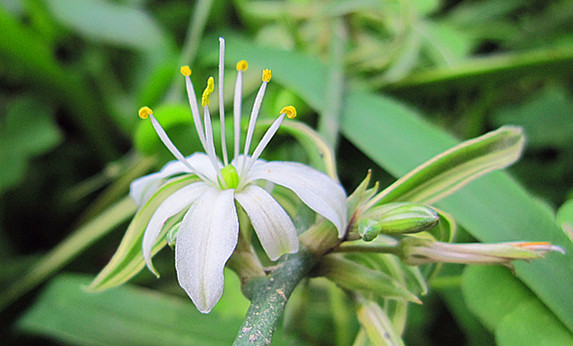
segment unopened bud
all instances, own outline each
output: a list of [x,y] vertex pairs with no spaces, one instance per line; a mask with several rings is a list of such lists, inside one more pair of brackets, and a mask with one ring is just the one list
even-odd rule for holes
[[401,203],[396,205],[388,205],[382,206],[365,217],[359,224],[359,232],[363,240],[370,241],[376,238],[380,233],[385,234],[392,234],[415,233],[428,230],[436,226],[439,221],[439,216],[435,210],[424,205],[405,203]]
[[544,257],[545,253],[552,251],[564,253],[563,249],[547,242],[511,242],[487,244],[483,243],[454,244],[412,237],[401,239],[401,255],[402,259],[406,264],[413,265],[417,265],[440,262],[447,263],[482,264],[495,264],[510,265],[513,260],[530,260]]
[[405,204],[392,209],[383,215],[378,221],[381,229],[381,233],[415,233],[427,230],[437,225],[439,221],[439,216],[435,210],[427,206],[415,204]]

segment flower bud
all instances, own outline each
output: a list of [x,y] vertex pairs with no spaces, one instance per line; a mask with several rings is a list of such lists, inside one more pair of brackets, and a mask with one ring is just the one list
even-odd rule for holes
[[392,234],[415,233],[425,231],[434,227],[439,223],[439,216],[435,210],[424,205],[404,203],[381,206],[359,223],[359,232],[364,241],[370,241],[376,238],[380,233],[387,234]]
[[547,242],[511,242],[488,244],[479,243],[459,244],[454,244],[413,237],[409,237],[401,240],[401,257],[406,264],[411,265],[417,265],[440,262],[447,263],[482,264],[495,264],[510,265],[513,260],[529,260],[543,257],[546,252],[553,251],[564,253],[563,249]]

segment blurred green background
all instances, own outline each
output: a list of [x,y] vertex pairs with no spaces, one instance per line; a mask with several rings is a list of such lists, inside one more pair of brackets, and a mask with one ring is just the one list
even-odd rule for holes
[[[211,315],[199,315],[175,282],[171,251],[162,251],[156,262],[163,278],[157,281],[146,270],[128,285],[96,296],[80,290],[109,261],[135,208],[125,199],[131,180],[160,167],[171,158],[149,127],[136,116],[143,104],[152,107],[184,155],[200,149],[191,127],[179,65],[190,64],[197,91],[216,70],[218,35],[227,39],[227,66],[230,72],[237,60],[245,58],[251,64],[245,76],[245,115],[259,83],[259,69],[270,67],[274,74],[260,116],[274,118],[283,105],[296,105],[300,120],[316,128],[335,149],[340,178],[347,191],[352,191],[371,168],[383,187],[441,150],[448,141],[468,139],[505,124],[521,125],[528,139],[523,158],[510,169],[512,176],[532,194],[523,198],[536,205],[535,213],[524,206],[522,218],[544,216],[556,225],[548,235],[531,220],[532,233],[523,232],[525,240],[570,241],[573,228],[573,1],[450,1],[428,0],[288,1],[0,0],[0,315],[2,343],[24,345],[41,343],[104,344],[226,344],[232,341],[249,302],[242,298],[234,275],[228,272],[225,296]],[[446,265],[422,305],[411,308],[405,341],[417,345],[468,344],[517,344],[525,340],[552,340],[552,344],[571,345],[572,312],[562,312],[542,292],[551,282],[526,287],[508,271],[498,268],[467,268]],[[291,303],[300,313],[289,312],[274,342],[278,344],[344,345],[351,343],[359,325],[343,297],[328,283],[317,280],[311,285],[303,284]],[[297,142],[285,134],[274,139],[266,158],[303,161],[307,159]],[[459,241],[488,240],[486,236],[462,218]],[[498,221],[498,240],[510,240],[517,233],[505,232],[503,218]],[[573,271],[570,254],[564,255],[566,267],[553,270]],[[491,291],[491,297],[475,296],[475,291]],[[505,291],[514,301],[498,301]],[[531,326],[542,326],[546,334],[538,334]],[[565,297],[572,287],[557,287]]]

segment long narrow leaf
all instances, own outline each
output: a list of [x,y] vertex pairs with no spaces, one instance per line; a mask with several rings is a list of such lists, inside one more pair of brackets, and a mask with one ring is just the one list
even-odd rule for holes
[[[79,275],[63,274],[51,281],[36,303],[18,322],[18,328],[26,332],[51,338],[65,344],[84,345],[230,345],[237,329],[241,320],[219,309],[208,315],[202,314],[196,310],[189,300],[127,285],[96,294],[87,293],[82,288],[89,283],[89,278]],[[234,304],[244,306],[243,300],[239,303],[235,299]],[[228,306],[227,300],[224,295],[222,303]],[[232,295],[227,298],[236,298]]]
[[56,247],[44,256],[33,266],[31,270],[23,275],[4,291],[0,295],[0,310],[10,303],[35,287],[52,275],[80,254],[89,246],[127,220],[135,210],[135,204],[127,197],[109,207],[83,226],[78,229]]

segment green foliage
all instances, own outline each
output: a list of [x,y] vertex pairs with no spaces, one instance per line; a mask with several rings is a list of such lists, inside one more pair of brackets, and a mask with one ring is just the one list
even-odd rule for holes
[[[443,3],[435,0],[385,1],[251,1],[247,0],[183,2],[88,0],[0,1],[0,139],[0,257],[4,261],[0,280],[1,332],[7,343],[19,344],[21,336],[38,335],[73,344],[198,343],[231,342],[247,307],[236,282],[226,288],[223,299],[212,315],[197,315],[190,302],[169,296],[164,292],[175,290],[171,256],[154,256],[163,280],[138,277],[139,282],[155,289],[146,291],[126,285],[95,295],[78,290],[106,265],[126,230],[122,225],[136,208],[125,197],[134,175],[144,174],[153,159],[159,165],[171,159],[148,123],[136,118],[139,106],[150,105],[177,146],[187,155],[200,149],[178,71],[180,64],[190,64],[196,86],[215,74],[216,36],[227,38],[227,77],[234,77],[233,60],[246,59],[250,66],[245,78],[245,116],[259,82],[259,69],[271,67],[273,74],[261,117],[274,116],[280,107],[293,103],[303,123],[285,122],[280,131],[296,138],[297,143],[278,137],[267,154],[274,159],[306,158],[309,164],[339,179],[350,193],[371,168],[371,182],[380,181],[378,190],[463,140],[504,126],[470,148],[466,146],[449,158],[474,170],[446,170],[444,165],[422,166],[412,178],[388,187],[381,203],[408,197],[408,202],[427,203],[457,190],[437,204],[441,223],[429,233],[438,240],[451,241],[458,222],[464,242],[548,241],[563,248],[567,254],[548,253],[543,260],[515,264],[515,277],[501,268],[466,268],[461,285],[460,268],[439,272],[437,266],[406,268],[382,257],[343,255],[368,272],[388,274],[432,307],[446,301],[451,319],[456,320],[470,342],[487,343],[493,335],[498,344],[570,344],[573,327],[573,280],[572,133],[573,14],[570,1],[537,2],[482,0]],[[299,290],[308,297],[295,307],[302,322],[287,330],[296,344],[344,344],[364,342],[381,329],[359,330],[355,302],[332,284],[313,279]],[[438,332],[459,330],[452,320],[432,325],[439,312],[421,307],[404,312],[405,301],[388,301],[381,310],[372,306],[372,321],[384,322],[397,343],[402,332],[419,335],[416,344],[446,344]],[[142,270],[141,235],[151,212],[142,209],[129,228],[129,238],[114,261],[124,270],[106,276],[117,285]],[[464,186],[458,184],[511,162],[523,144],[515,126],[522,127],[526,140],[523,156],[510,173],[492,173]],[[475,160],[494,147],[502,165],[488,168]],[[89,276],[60,276],[29,295],[25,295],[64,267]],[[442,296],[422,296],[426,278],[441,272],[429,286]],[[380,237],[362,247],[389,248]],[[311,212],[296,224],[306,226],[315,221]],[[288,211],[303,217],[296,205],[288,205]],[[357,242],[346,242],[338,250],[350,250]],[[228,111],[232,103],[232,89],[226,91]],[[365,201],[351,198],[353,209]],[[100,281],[100,288],[111,286],[110,281]]]
[[[63,274],[53,279],[39,298],[39,302],[18,321],[19,329],[35,334],[42,334],[67,343],[82,345],[95,344],[101,345],[118,344],[128,345],[147,344],[151,345],[168,343],[182,345],[208,344],[213,345],[227,345],[233,340],[235,331],[241,320],[241,314],[236,312],[245,310],[247,301],[239,295],[230,296],[210,315],[204,315],[192,308],[190,302],[184,299],[127,285],[97,294],[88,293],[83,289],[92,279],[85,276]],[[236,285],[237,281],[229,280],[228,286]],[[225,305],[231,310],[225,312]]]
[[34,157],[52,149],[63,140],[59,128],[53,123],[53,107],[43,101],[29,95],[13,100],[6,111],[5,118],[0,124],[0,135],[2,139],[2,145],[0,149],[0,162],[11,162],[0,170],[0,191],[19,183],[24,179],[29,168],[28,161]]
[[498,267],[467,267],[464,272],[462,286],[465,298],[470,309],[490,331],[494,332],[499,345],[513,345],[522,343],[527,344],[531,343],[549,345],[567,345],[573,343],[573,335],[551,312],[544,304],[540,301],[506,269]]

